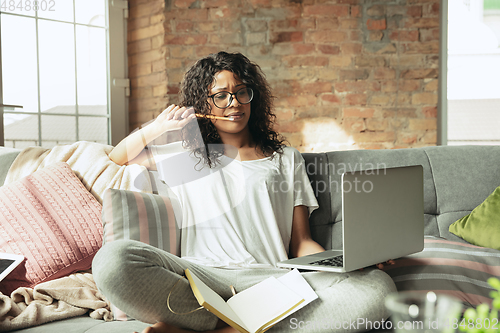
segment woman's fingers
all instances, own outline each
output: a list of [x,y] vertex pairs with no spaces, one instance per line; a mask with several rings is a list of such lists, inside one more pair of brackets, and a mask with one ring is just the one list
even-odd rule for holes
[[190,113],[194,113],[194,110],[191,108],[181,107],[174,105],[172,105],[167,115],[166,120],[181,120],[188,117]]
[[190,108],[186,108],[182,115],[182,118],[188,118],[190,115],[194,115],[194,108],[192,107],[188,107]]
[[167,115],[166,120],[170,120],[174,119],[176,112],[179,108],[177,105],[172,105],[172,107],[169,111]]
[[168,106],[164,111],[163,110],[161,114],[157,117],[161,119],[162,118],[167,118],[167,117],[169,113],[175,106],[176,105],[172,105]]
[[174,114],[173,119],[178,120],[184,119],[183,118],[182,116],[186,109],[183,107],[181,108],[177,107],[177,108],[173,110]]
[[181,129],[183,127],[190,121],[196,117],[194,113],[194,109],[191,107],[188,108],[184,107],[180,107],[176,105],[171,105],[163,111],[156,119],[163,129],[165,131]]
[[196,115],[193,113],[191,114],[190,114],[186,117],[181,120],[180,123],[181,126],[184,126],[189,122],[194,119],[196,119]]
[[391,260],[388,260],[384,263],[380,263],[376,264],[377,268],[382,269],[383,269],[385,264],[389,265],[393,265],[395,264],[394,260],[390,259]]
[[194,112],[194,108],[190,107],[186,109],[185,109],[181,116],[182,120],[180,124],[183,126],[193,119],[197,118]]
[[176,110],[180,108],[176,105],[173,104],[169,106],[156,118],[162,120],[170,120],[172,119],[174,115]]

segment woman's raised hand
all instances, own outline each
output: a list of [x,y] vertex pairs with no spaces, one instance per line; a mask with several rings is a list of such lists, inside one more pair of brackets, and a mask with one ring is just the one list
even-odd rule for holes
[[162,133],[164,132],[178,130],[182,129],[187,123],[196,118],[193,107],[185,108],[187,107],[180,107],[176,105],[171,105],[166,109],[155,119],[154,123]]

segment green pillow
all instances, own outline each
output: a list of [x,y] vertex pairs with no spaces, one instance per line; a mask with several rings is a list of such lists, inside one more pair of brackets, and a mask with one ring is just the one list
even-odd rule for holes
[[467,215],[450,225],[449,230],[452,233],[462,238],[471,244],[500,250],[500,187],[497,187],[492,194],[488,196],[485,201],[478,206],[468,215]]

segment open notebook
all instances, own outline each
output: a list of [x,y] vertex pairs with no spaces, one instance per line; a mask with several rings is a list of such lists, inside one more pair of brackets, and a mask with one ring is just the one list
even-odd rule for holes
[[307,282],[296,269],[278,278],[270,277],[259,283],[231,297],[227,302],[186,268],[185,272],[195,296],[200,305],[240,332],[245,333],[257,333],[264,332],[278,322],[316,299],[317,295]]

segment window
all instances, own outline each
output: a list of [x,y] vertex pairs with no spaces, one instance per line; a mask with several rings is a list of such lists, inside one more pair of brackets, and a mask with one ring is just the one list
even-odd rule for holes
[[442,50],[447,51],[441,54],[442,61],[441,76],[442,80],[440,98],[440,143],[451,145],[476,144],[500,144],[500,86],[500,0],[443,0],[442,22],[446,22],[442,34]]
[[58,144],[65,144],[83,140],[108,144],[115,144],[127,134],[126,80],[125,43],[127,3],[123,1],[112,1],[114,6],[109,5],[106,0],[82,0],[64,1],[42,0],[38,1],[20,0],[0,0],[0,106],[3,124],[0,128],[0,145],[17,148],[36,145],[48,148]]

